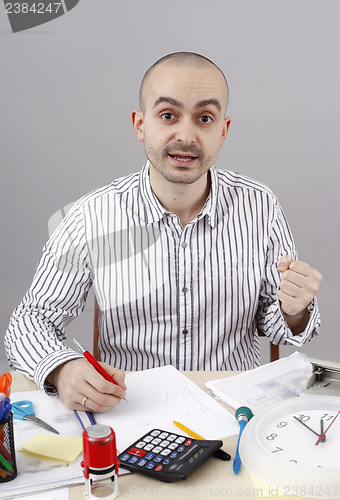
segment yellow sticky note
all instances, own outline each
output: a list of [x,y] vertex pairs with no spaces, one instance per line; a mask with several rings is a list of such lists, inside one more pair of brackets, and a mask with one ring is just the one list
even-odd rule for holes
[[39,455],[68,462],[73,462],[78,456],[82,450],[82,437],[72,437],[56,435],[52,435],[37,433],[36,435],[24,444],[21,451],[22,451]]

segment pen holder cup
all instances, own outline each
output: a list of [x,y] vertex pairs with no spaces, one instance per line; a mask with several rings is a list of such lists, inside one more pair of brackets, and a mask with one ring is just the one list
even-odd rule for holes
[[15,453],[14,437],[13,426],[13,416],[11,412],[10,415],[7,419],[0,422],[0,483],[9,481],[13,479],[17,476],[17,471]]

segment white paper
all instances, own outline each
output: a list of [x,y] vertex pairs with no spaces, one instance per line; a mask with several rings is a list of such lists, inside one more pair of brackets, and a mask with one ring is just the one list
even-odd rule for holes
[[209,381],[206,385],[216,397],[236,410],[239,406],[248,406],[254,414],[273,405],[277,402],[292,397],[296,397],[306,385],[308,379],[312,372],[312,368],[311,364],[305,361],[306,355],[296,352],[291,355],[286,357],[238,375],[221,379]]
[[31,495],[27,495],[20,497],[20,499],[25,500],[69,500],[69,488],[58,488],[60,489],[55,489],[51,491],[51,490]]
[[184,433],[174,425],[172,421],[177,421],[184,425],[206,439],[220,439],[238,433],[238,424],[233,415],[219,404],[209,395],[171,365],[138,372],[126,375],[127,394],[128,402],[122,400],[120,404],[108,413],[96,414],[96,422],[110,425],[116,433],[117,446],[122,451],[145,433],[154,428],[159,428],[179,434]]

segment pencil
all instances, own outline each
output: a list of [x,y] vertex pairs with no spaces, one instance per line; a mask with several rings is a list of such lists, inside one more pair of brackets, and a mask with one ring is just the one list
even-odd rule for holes
[[[199,440],[203,440],[205,439],[187,427],[180,423],[176,421],[172,422],[179,428],[195,439]],[[231,456],[228,453],[221,449],[219,449],[213,454],[215,457],[220,459],[226,461],[230,460]]]
[[10,472],[14,471],[13,470],[13,469],[10,463],[5,460],[5,459],[0,453],[0,463],[4,468]]
[[[108,381],[116,385],[118,385],[112,378],[97,361],[90,352],[83,347],[76,339],[73,339],[73,341],[84,356],[97,371]],[[127,401],[126,397],[122,398]]]
[[182,424],[176,421],[173,421],[174,424],[179,428],[188,434],[192,437],[199,440],[204,440],[204,438],[199,435]]
[[11,455],[10,454],[2,442],[1,440],[0,443],[0,453],[6,460],[11,461],[12,459]]

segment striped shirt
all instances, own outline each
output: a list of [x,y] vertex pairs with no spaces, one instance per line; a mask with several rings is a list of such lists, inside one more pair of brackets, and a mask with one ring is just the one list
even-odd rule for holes
[[178,217],[162,207],[149,185],[148,162],[140,172],[124,177],[83,197],[75,204],[46,244],[31,287],[12,316],[5,340],[10,365],[34,379],[41,388],[54,392],[45,380],[48,374],[60,364],[80,355],[64,346],[65,326],[82,312],[89,288],[93,285],[99,310],[99,350],[102,361],[125,370],[139,370],[170,364],[181,370],[242,370],[254,368],[260,364],[260,350],[257,325],[273,343],[289,343],[299,346],[318,333],[320,320],[316,299],[309,305],[310,319],[304,333],[294,336],[284,320],[277,297],[280,276],[276,268],[281,256],[287,254],[296,259],[296,252],[290,230],[277,199],[269,189],[260,183],[235,173],[211,168],[211,192],[203,208],[195,220],[183,227]]

